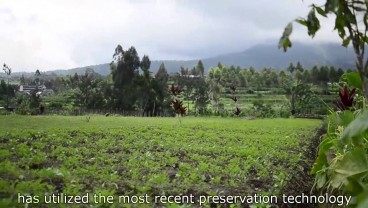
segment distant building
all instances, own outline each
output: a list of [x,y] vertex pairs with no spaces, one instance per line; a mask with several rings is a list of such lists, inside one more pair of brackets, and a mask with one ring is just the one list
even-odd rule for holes
[[19,92],[20,92],[24,93],[29,94],[33,91],[37,90],[36,94],[39,95],[44,95],[49,96],[47,95],[51,95],[55,92],[51,89],[47,89],[45,85],[38,85],[40,86],[34,85],[20,85],[19,88]]
[[193,75],[189,74],[191,75],[181,75],[182,77],[193,78],[199,78],[203,76],[199,75]]
[[19,91],[21,92],[28,93],[37,89],[37,92],[41,92],[45,90],[46,90],[46,86],[44,85],[38,85],[40,86],[34,85],[20,85]]

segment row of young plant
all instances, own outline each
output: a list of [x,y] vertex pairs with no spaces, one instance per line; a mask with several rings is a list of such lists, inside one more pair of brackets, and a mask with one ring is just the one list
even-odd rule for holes
[[[319,122],[306,120],[294,121],[288,120],[284,122],[264,121],[250,121],[246,127],[236,119],[210,122],[190,122],[184,117],[186,121],[177,126],[170,120],[159,122],[153,120],[139,121],[132,121],[124,127],[103,130],[89,129],[84,130],[20,131],[0,136],[0,191],[5,200],[0,200],[1,207],[18,206],[17,197],[18,193],[31,196],[58,193],[67,193],[71,195],[80,195],[86,193],[101,193],[108,196],[148,194],[153,197],[154,195],[205,194],[211,195],[228,194],[261,193],[265,195],[277,195],[294,172],[304,168],[299,166],[299,162],[303,159],[302,152],[306,147],[300,148],[301,142],[309,142],[300,140],[301,135],[307,136],[312,129],[318,126]],[[29,207],[39,207],[40,204],[29,204]]]
[[334,193],[339,192],[354,197],[350,206],[353,207],[364,208],[368,207],[368,116],[367,101],[364,96],[360,76],[358,72],[345,73],[341,78],[340,83],[341,89],[339,93],[340,100],[337,104],[338,110],[331,110],[327,120],[327,132],[323,137],[319,146],[318,156],[312,170],[312,174],[315,174],[315,187],[321,192],[327,192]]

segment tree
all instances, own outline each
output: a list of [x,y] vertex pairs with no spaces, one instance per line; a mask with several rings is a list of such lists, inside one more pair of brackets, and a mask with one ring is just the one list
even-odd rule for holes
[[290,63],[287,69],[288,73],[289,71],[292,76],[293,76],[293,75],[296,70],[296,67],[292,64],[294,63]]
[[137,85],[138,85],[141,97],[140,100],[141,100],[140,105],[142,117],[147,111],[147,107],[152,99],[154,93],[152,89],[152,79],[150,75],[150,70],[149,72],[151,62],[148,56],[144,55],[141,61],[140,66],[143,72],[143,76],[142,74],[137,81]]
[[203,64],[201,60],[199,60],[196,67],[197,74],[198,72],[200,76],[203,76],[204,74],[204,68]]
[[151,62],[148,56],[146,55],[144,55],[142,59],[140,64],[140,68],[142,69],[144,77],[146,77],[146,78],[150,76],[150,72],[149,71],[151,63]]
[[[342,46],[346,47],[352,44],[356,58],[356,66],[361,80],[364,97],[368,100],[368,58],[365,54],[366,44],[368,44],[368,1],[364,0],[326,0],[324,6],[317,6],[314,4],[311,5],[312,8],[306,18],[299,18],[294,21],[300,24],[307,27],[309,36],[313,38],[321,26],[319,20],[320,16],[331,18],[330,14],[334,14],[335,22],[335,29],[342,41]],[[279,42],[279,48],[283,48],[285,52],[292,44],[290,37],[291,36],[293,25],[291,21],[286,27]],[[318,17],[316,13],[320,15]]]
[[113,57],[114,61],[110,65],[111,72],[114,89],[115,104],[115,108],[121,109],[130,110],[134,109],[134,105],[139,95],[137,92],[137,88],[134,82],[139,75],[140,59],[136,50],[133,46],[126,51],[124,51],[122,47],[118,45],[115,50]]
[[308,70],[304,70],[302,77],[304,78],[302,78],[305,83],[309,83],[311,79],[310,78],[311,75],[310,74]]
[[96,97],[99,93],[96,92],[97,85],[99,81],[96,77],[93,69],[87,69],[84,75],[79,76],[79,80],[77,85],[80,91],[80,93],[78,93],[77,100],[78,100],[80,105],[85,108],[90,108],[97,107],[97,102],[98,104]]
[[191,70],[190,74],[195,76],[199,74],[197,71],[196,67],[193,67]]
[[302,110],[304,110],[311,100],[309,99],[312,97],[312,93],[309,85],[301,83],[302,82],[291,80],[293,79],[290,79],[283,83],[283,87],[289,100],[290,100],[290,110],[292,115],[299,113],[302,113]]
[[189,69],[187,68],[181,67],[180,70],[180,75],[183,76],[185,75],[189,75]]
[[10,94],[9,89],[10,89],[9,80],[9,76],[10,76],[12,71],[11,68],[9,68],[4,62],[3,66],[3,70],[6,74],[7,76],[7,83],[8,81],[7,86],[7,94],[6,105],[7,109],[9,105],[9,92]]
[[38,86],[39,82],[39,78],[41,75],[40,71],[39,70],[38,68],[35,72],[36,79],[36,83]]
[[155,97],[153,105],[153,115],[158,115],[158,113],[170,113],[171,108],[168,100],[169,96],[167,88],[167,84],[169,80],[169,75],[163,63],[162,63],[159,68],[156,74],[155,75],[155,79],[153,80],[152,87],[155,93]]
[[200,78],[194,78],[193,83],[194,81],[194,92],[192,96],[192,100],[194,101],[195,107],[195,111],[199,110],[199,113],[203,112],[204,109],[206,109],[207,105],[208,104],[210,100],[209,99],[208,84],[203,77],[198,77]]
[[338,82],[338,81],[340,77],[339,75],[338,77],[338,74],[336,70],[332,65],[329,69],[329,81],[332,82]]
[[161,64],[156,74],[155,75],[156,80],[165,85],[166,85],[169,77],[169,75],[164,65],[164,63],[161,63]]
[[25,85],[25,78],[23,74],[22,75],[20,78],[20,85]]
[[7,95],[7,86],[5,81],[3,80],[1,80],[0,83],[0,100],[5,98]]
[[339,68],[338,67],[337,73],[337,77],[341,77],[344,73],[343,69]]
[[298,71],[303,72],[304,70],[304,69],[300,62],[297,62],[297,65],[295,69]]
[[311,70],[311,80],[313,83],[317,83],[317,82],[319,75],[319,70],[317,66],[313,66]]

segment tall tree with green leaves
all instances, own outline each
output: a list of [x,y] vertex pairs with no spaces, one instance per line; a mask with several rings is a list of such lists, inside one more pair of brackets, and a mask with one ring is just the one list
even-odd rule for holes
[[35,72],[34,76],[35,74],[35,76],[36,91],[38,91],[38,87],[40,84],[40,78],[41,74],[38,68]]
[[3,71],[6,73],[7,77],[7,93],[6,106],[8,109],[9,103],[9,92],[10,94],[9,89],[10,91],[9,78],[10,76],[12,71],[10,67],[8,67],[4,62],[3,67]]
[[155,75],[155,79],[153,80],[152,87],[154,89],[155,93],[155,98],[153,108],[153,114],[155,115],[161,112],[168,111],[171,109],[170,105],[168,104],[169,102],[168,85],[169,75],[163,63],[162,63],[159,68],[156,74]]
[[124,51],[121,45],[118,45],[115,50],[113,57],[114,61],[110,65],[112,79],[114,87],[115,101],[115,108],[126,110],[133,110],[135,102],[138,98],[137,88],[134,82],[139,75],[140,59],[136,50],[132,45],[128,50]]
[[78,81],[77,88],[78,86],[79,91],[77,94],[77,100],[80,106],[86,108],[95,108],[100,106],[95,105],[100,102],[97,102],[97,95],[100,94],[96,92],[97,88],[96,90],[98,84],[101,80],[98,79],[94,70],[90,68],[86,70],[84,75],[80,75]]
[[196,66],[196,70],[199,75],[202,76],[204,75],[204,68],[203,64],[201,60],[199,60]]
[[165,67],[164,63],[161,63],[159,68],[156,74],[155,75],[156,80],[165,85],[166,85],[169,78],[169,75]]
[[142,69],[143,73],[139,78],[137,81],[138,86],[140,93],[140,105],[142,117],[147,111],[147,107],[149,103],[152,99],[154,93],[152,89],[152,80],[149,69],[150,69],[151,62],[148,56],[144,55],[140,63],[140,68]]
[[[320,17],[329,18],[335,18],[335,29],[342,41],[342,44],[345,48],[351,44],[354,50],[356,59],[356,66],[361,82],[361,86],[355,86],[362,90],[365,98],[368,100],[368,59],[366,55],[366,44],[368,44],[368,1],[364,0],[326,0],[324,5],[318,5],[312,4],[311,9],[306,18],[299,18],[294,21],[307,27],[309,36],[313,38],[321,27],[320,22]],[[279,42],[279,47],[286,51],[292,44],[290,37],[293,28],[293,24],[291,21],[286,27]],[[329,15],[333,13],[333,16]]]
[[296,71],[296,68],[293,63],[290,63],[287,69],[288,73],[289,71],[292,76],[293,76],[295,71]]
[[295,67],[296,71],[298,71],[303,72],[304,70],[304,69],[300,62],[297,62],[297,66]]

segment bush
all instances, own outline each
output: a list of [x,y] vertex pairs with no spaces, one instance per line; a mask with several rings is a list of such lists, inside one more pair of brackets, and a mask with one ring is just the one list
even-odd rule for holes
[[280,110],[279,111],[279,116],[282,118],[288,118],[292,115],[291,114],[290,110],[286,109],[282,109]]
[[23,115],[27,115],[31,114],[31,110],[29,106],[29,102],[28,104],[27,100],[23,100],[17,108],[16,111],[17,114]]
[[254,94],[254,90],[250,89],[249,89],[245,91],[247,92],[245,93],[250,94]]
[[59,110],[63,108],[63,104],[61,102],[57,102],[53,101],[49,103],[48,108],[51,109],[55,109]]

